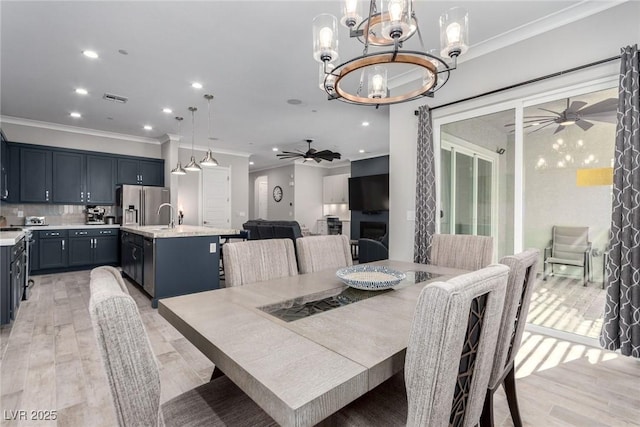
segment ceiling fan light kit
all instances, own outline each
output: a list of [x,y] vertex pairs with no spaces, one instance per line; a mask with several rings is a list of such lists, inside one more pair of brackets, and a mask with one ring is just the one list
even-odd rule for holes
[[[451,59],[451,64],[447,63],[432,50],[428,51],[424,48],[412,0],[385,0],[381,2],[382,10],[378,9],[377,0],[371,0],[366,18],[361,18],[358,0],[344,0],[343,15],[340,23],[349,29],[349,36],[364,44],[363,54],[336,65],[339,58],[338,37],[338,22],[337,17],[324,13],[313,19],[313,58],[320,63],[320,88],[326,92],[329,100],[338,99],[348,103],[379,106],[410,101],[425,96],[431,96],[448,81],[450,73],[457,65],[457,58],[468,50],[468,15],[465,9],[454,8],[444,13],[440,18],[440,56]],[[418,70],[422,77],[417,84],[402,90],[398,89],[391,91],[389,87],[394,78],[406,77],[412,70]],[[421,50],[403,49],[403,44],[415,34],[419,35]],[[369,52],[370,47],[384,49],[377,52]]]

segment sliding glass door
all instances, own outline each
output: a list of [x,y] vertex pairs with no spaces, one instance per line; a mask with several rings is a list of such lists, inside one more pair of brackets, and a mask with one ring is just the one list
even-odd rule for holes
[[441,211],[440,232],[444,234],[466,234],[492,236],[496,237],[495,217],[497,210],[497,198],[494,190],[497,174],[495,157],[463,146],[452,141],[452,137],[443,140],[441,146]]

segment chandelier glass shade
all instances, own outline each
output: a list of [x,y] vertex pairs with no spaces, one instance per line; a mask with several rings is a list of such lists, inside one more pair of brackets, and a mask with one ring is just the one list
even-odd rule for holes
[[[363,54],[338,64],[338,19],[328,14],[318,15],[313,22],[313,56],[320,64],[319,87],[328,94],[329,100],[336,99],[349,103],[379,106],[410,101],[425,96],[431,96],[447,82],[451,71],[457,67],[457,58],[468,50],[468,14],[464,9],[454,8],[440,15],[440,48],[427,51],[424,47],[412,0],[381,0],[379,9],[376,0],[370,0],[368,13],[361,17],[360,2],[356,0],[344,0],[343,15],[340,23],[349,29],[349,36],[360,41],[364,45]],[[420,43],[420,49],[405,49],[403,45],[417,33]],[[371,47],[379,50],[370,52]]]
[[207,99],[208,109],[208,150],[205,157],[201,160],[200,165],[206,167],[214,167],[219,165],[218,161],[214,157],[210,145],[210,141],[212,140],[211,131],[211,101],[215,96],[208,94],[203,95]]

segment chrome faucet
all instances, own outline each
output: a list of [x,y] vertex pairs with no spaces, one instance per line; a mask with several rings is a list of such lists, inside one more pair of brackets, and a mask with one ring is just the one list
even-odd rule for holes
[[174,207],[169,203],[162,203],[159,207],[157,211],[157,215],[160,215],[160,211],[162,207],[167,206],[170,208],[170,221],[168,225],[169,228],[175,228],[174,215]]

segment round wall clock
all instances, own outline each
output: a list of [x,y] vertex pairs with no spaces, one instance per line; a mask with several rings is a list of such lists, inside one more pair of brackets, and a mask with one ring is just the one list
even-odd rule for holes
[[273,198],[275,202],[280,202],[282,199],[283,195],[283,191],[281,187],[279,186],[275,186],[273,190]]

